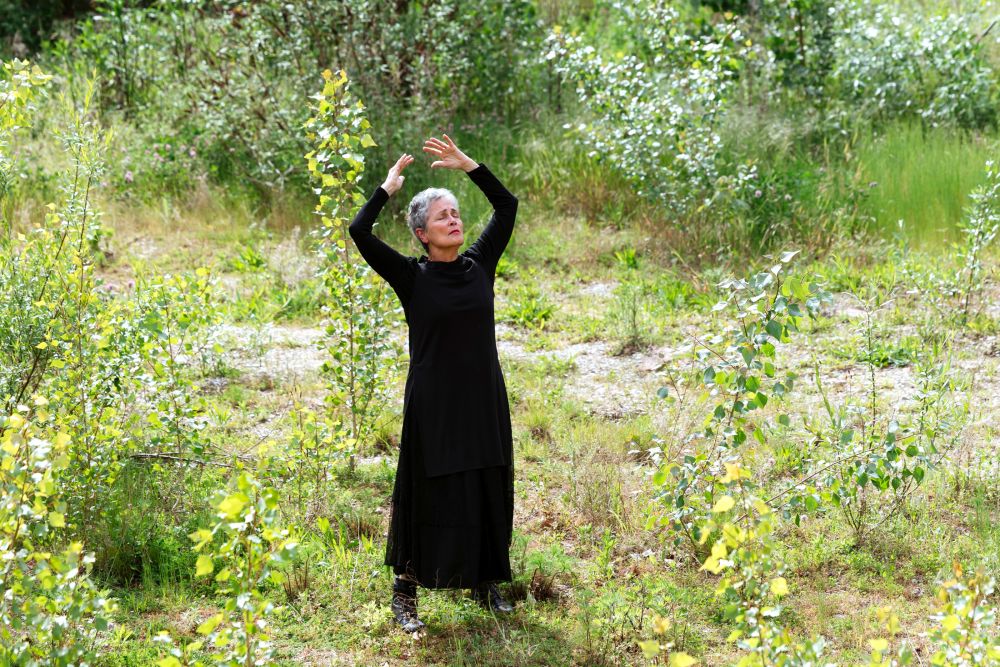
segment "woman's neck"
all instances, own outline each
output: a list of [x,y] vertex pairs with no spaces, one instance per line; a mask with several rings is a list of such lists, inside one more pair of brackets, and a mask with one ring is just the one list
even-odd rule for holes
[[436,246],[430,246],[428,250],[428,258],[430,261],[441,262],[451,262],[456,260],[458,256],[458,247],[456,246],[445,248],[440,248]]

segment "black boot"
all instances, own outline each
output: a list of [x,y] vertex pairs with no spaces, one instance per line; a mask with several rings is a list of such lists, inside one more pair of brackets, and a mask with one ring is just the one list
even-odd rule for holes
[[472,598],[486,609],[501,613],[511,613],[514,609],[513,605],[502,596],[497,586],[494,582],[487,582],[480,585],[473,590]]
[[391,608],[396,621],[406,633],[411,633],[415,632],[426,626],[417,616],[416,591],[416,584],[397,577],[393,585]]

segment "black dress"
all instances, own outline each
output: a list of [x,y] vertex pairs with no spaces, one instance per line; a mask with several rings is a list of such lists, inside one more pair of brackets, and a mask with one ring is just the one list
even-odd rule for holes
[[410,364],[405,386],[401,442],[394,488],[385,562],[397,574],[407,573],[426,588],[471,588],[487,581],[511,581],[509,557],[513,517],[513,450],[508,398],[496,348],[493,287],[496,265],[512,234],[518,201],[482,163],[468,174],[492,204],[494,213],[477,241],[450,263],[404,256],[372,235],[373,224],[389,195],[380,185],[350,224],[350,234],[366,262],[389,283],[401,301],[409,329]]

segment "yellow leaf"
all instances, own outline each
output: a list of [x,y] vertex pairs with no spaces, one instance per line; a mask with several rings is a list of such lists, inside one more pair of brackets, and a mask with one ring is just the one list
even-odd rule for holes
[[697,664],[698,661],[686,653],[681,652],[671,654],[669,661],[670,667],[690,667]]
[[156,662],[157,667],[181,667],[181,663],[177,658],[172,656],[168,656]]
[[196,567],[196,577],[205,576],[211,574],[214,570],[214,563],[212,557],[208,555],[201,555],[197,558]]
[[7,425],[10,429],[15,430],[19,430],[25,425],[25,421],[19,414],[14,414],[8,417]]
[[709,571],[717,575],[721,570],[721,565],[720,560],[727,555],[727,548],[725,543],[720,541],[713,544],[711,556],[704,562],[700,569]]
[[222,501],[218,506],[219,512],[229,518],[235,518],[240,512],[249,500],[245,495],[237,493],[229,496]]
[[655,640],[647,640],[645,641],[639,641],[638,644],[641,649],[644,656],[648,659],[655,658],[660,652],[660,648],[659,643]]
[[222,622],[224,617],[222,612],[211,617],[197,627],[198,634],[207,635],[214,631],[215,628]]
[[770,585],[770,592],[777,596],[783,596],[789,593],[787,582],[784,577],[778,577],[771,580]]
[[901,628],[898,616],[892,613],[889,617],[886,627],[891,634],[895,634],[899,633]]
[[671,628],[671,622],[665,618],[658,615],[654,617],[653,624],[653,630],[655,634],[664,634]]
[[361,144],[363,148],[368,148],[376,145],[376,143],[369,134],[365,134],[361,139]]
[[48,517],[48,521],[50,525],[54,527],[59,528],[65,527],[65,520],[64,515],[58,512],[49,512]]
[[874,651],[882,652],[888,649],[888,641],[884,639],[871,639],[869,643],[871,647]]
[[956,629],[960,624],[960,619],[955,615],[953,614],[946,617],[942,620],[942,626],[945,630],[949,632]]
[[735,500],[730,496],[726,495],[719,498],[715,504],[711,511],[714,513],[720,513],[730,511],[735,505]]
[[722,483],[727,483],[739,480],[741,476],[741,469],[737,463],[725,463],[726,474],[721,480]]
[[212,540],[212,534],[210,530],[206,529],[199,529],[194,532],[188,535],[189,539],[195,542],[199,542],[203,544],[208,542]]
[[68,433],[64,432],[59,432],[56,436],[53,443],[57,448],[64,448],[71,442],[71,438]]

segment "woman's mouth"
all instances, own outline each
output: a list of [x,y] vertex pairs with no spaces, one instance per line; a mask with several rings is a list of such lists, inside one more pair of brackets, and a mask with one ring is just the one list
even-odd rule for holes
[[457,234],[461,233],[461,230],[457,230],[457,229],[450,232],[449,235]]

